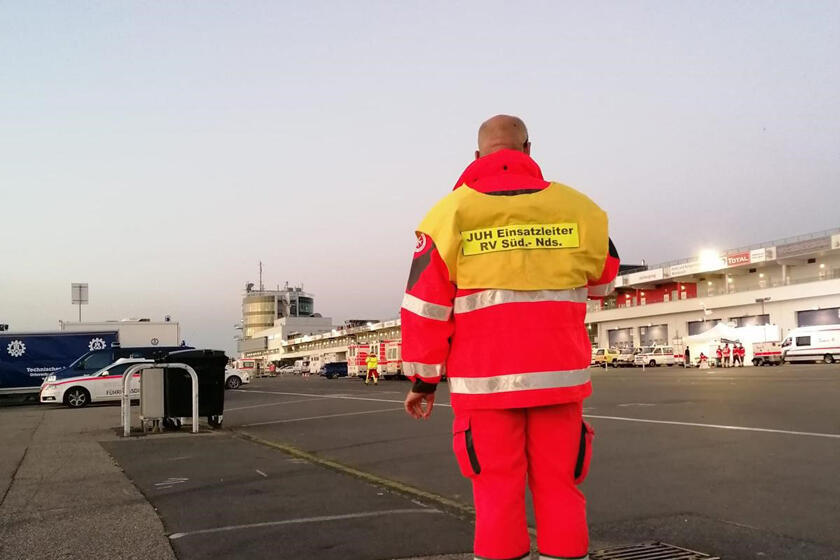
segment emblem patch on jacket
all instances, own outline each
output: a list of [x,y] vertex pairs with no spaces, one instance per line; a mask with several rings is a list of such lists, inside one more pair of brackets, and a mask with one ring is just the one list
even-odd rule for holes
[[423,233],[418,232],[416,235],[415,253],[422,253],[425,249],[427,245],[427,236]]
[[463,254],[467,256],[502,251],[536,249],[563,249],[580,247],[578,223],[561,223],[559,224],[525,224],[486,228],[461,232]]

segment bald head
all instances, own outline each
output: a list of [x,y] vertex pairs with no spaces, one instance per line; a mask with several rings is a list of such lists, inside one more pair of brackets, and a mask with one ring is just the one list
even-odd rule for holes
[[476,158],[482,157],[504,149],[511,149],[530,154],[530,143],[528,139],[528,132],[524,122],[518,117],[506,115],[497,115],[485,121],[480,127],[478,134],[478,151],[476,151]]

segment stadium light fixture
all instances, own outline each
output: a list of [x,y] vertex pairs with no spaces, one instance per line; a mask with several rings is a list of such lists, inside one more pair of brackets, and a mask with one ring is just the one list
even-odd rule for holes
[[725,263],[718,250],[706,249],[701,251],[700,252],[698,258],[700,265],[701,271],[718,270],[725,267]]

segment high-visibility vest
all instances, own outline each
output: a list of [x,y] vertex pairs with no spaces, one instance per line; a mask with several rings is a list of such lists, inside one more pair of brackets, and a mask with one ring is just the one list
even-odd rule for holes
[[377,368],[378,364],[378,358],[374,355],[370,355],[366,360],[367,368],[369,369],[373,369]]
[[608,223],[606,213],[582,193],[559,183],[551,183],[547,188],[531,194],[516,196],[496,196],[482,193],[470,188],[459,188],[440,201],[428,214],[419,226],[418,231],[429,235],[434,241],[450,273],[450,278],[460,289],[557,290],[580,288],[601,275],[609,248]]

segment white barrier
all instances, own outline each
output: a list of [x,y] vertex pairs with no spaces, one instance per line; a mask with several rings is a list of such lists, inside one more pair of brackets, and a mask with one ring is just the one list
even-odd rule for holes
[[131,379],[134,374],[145,369],[167,368],[168,369],[182,369],[187,371],[191,377],[192,385],[192,432],[197,434],[199,430],[198,411],[198,378],[194,369],[188,365],[177,363],[168,364],[150,363],[143,363],[128,368],[124,373],[122,379],[121,413],[123,421],[124,437],[130,436],[131,420],[131,414],[130,410],[131,402],[131,398],[129,390],[129,384]]

